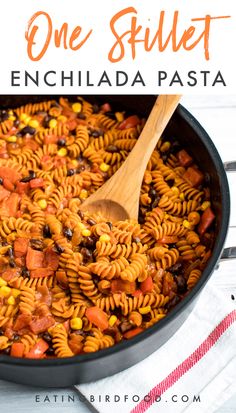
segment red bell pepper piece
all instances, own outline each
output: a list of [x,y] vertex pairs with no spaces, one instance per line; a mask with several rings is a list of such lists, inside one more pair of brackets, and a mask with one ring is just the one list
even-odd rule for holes
[[142,282],[141,281],[140,287],[143,294],[145,294],[152,291],[154,286],[153,281],[151,276],[148,276],[147,279]]
[[136,328],[131,330],[130,330],[125,333],[124,333],[123,337],[127,339],[133,338],[135,336],[143,331],[143,328],[139,327]]
[[108,321],[108,317],[107,313],[106,313],[98,307],[96,306],[91,307],[87,308],[86,312],[86,316],[90,322],[97,326],[102,331],[108,328],[109,324]]
[[119,292],[125,292],[128,294],[133,294],[136,289],[136,284],[135,282],[131,282],[119,279],[116,279],[111,282],[111,290],[113,294]]
[[112,109],[109,103],[106,103],[101,106],[101,111],[105,112],[104,113],[112,111]]
[[136,126],[140,123],[140,120],[138,116],[136,115],[132,115],[134,116],[130,116],[120,123],[119,127],[117,128],[121,130],[135,127]]
[[47,350],[49,347],[48,343],[42,339],[40,339],[32,348],[25,356],[25,358],[29,358],[38,359],[43,358],[44,354]]
[[30,182],[30,186],[32,189],[35,188],[39,188],[44,186],[44,182],[43,178],[34,178],[36,179],[32,179]]
[[198,229],[198,233],[201,235],[203,235],[207,230],[210,226],[214,220],[215,219],[215,215],[209,206],[203,213],[201,217],[200,224],[199,222]]
[[12,184],[14,184],[21,179],[21,174],[19,172],[12,168],[4,166],[5,167],[0,167],[0,176],[3,180],[6,179],[10,180]]
[[193,159],[188,153],[188,152],[183,149],[184,150],[179,151],[177,154],[177,158],[179,161],[181,165],[181,166],[186,167],[190,166],[193,161]]
[[14,254],[16,258],[21,257],[25,255],[26,255],[29,243],[29,239],[25,238],[17,238],[14,242]]
[[11,347],[11,350],[10,355],[13,357],[18,357],[22,358],[24,353],[24,344],[19,342],[20,343],[13,343]]
[[204,180],[204,176],[202,172],[196,168],[194,167],[188,167],[188,168],[184,174],[183,173],[183,177],[191,186],[196,187],[198,187],[203,181]]
[[46,316],[43,317],[33,316],[33,318],[31,322],[29,323],[29,327],[34,334],[38,334],[43,332],[45,331],[52,326],[55,322],[53,318],[54,317]]
[[43,268],[44,254],[42,251],[38,251],[33,249],[29,247],[27,252],[26,259],[26,265],[29,270],[34,270],[38,268]]

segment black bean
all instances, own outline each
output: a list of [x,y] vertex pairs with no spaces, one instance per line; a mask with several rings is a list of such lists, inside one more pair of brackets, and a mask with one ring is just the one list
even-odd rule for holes
[[49,125],[49,123],[52,118],[53,120],[53,117],[49,115],[46,115],[43,122],[43,125],[46,129]]
[[35,171],[30,170],[29,173],[29,175],[21,179],[20,182],[22,182],[26,183],[31,181],[31,180],[36,178],[36,174]]
[[9,262],[9,264],[11,268],[15,268],[16,267],[16,263],[15,263],[14,259],[10,259]]
[[75,169],[69,169],[67,172],[67,176],[73,176],[75,173],[76,172]]
[[88,249],[84,247],[80,249],[82,250],[80,251],[83,256],[85,262],[89,261],[92,257],[92,252]]
[[26,267],[23,267],[21,271],[21,275],[25,278],[30,278],[30,273]]
[[142,224],[140,225],[144,224],[145,220],[144,216],[142,215],[144,214],[139,214],[138,219],[139,224]]
[[157,196],[158,195],[156,190],[153,188],[152,187],[149,191],[148,195],[152,198],[153,201]]
[[176,274],[174,273],[179,273],[182,269],[182,263],[176,263],[176,264],[172,266],[169,270],[170,272]]
[[64,147],[66,144],[66,140],[61,138],[61,140],[60,138],[57,142],[57,145],[60,147]]
[[113,226],[112,222],[109,221],[105,223],[109,226],[110,230],[112,230]]
[[170,187],[174,186],[174,181],[175,183],[174,179],[169,179],[167,182]]
[[35,128],[28,126],[25,127],[20,131],[22,135],[28,134],[33,135],[35,134],[36,130]]
[[0,185],[4,184],[3,183],[3,179],[1,177],[0,179]]
[[97,222],[91,218],[90,217],[87,221],[88,224],[92,226],[97,224]]
[[64,248],[59,245],[60,244],[55,243],[56,252],[58,252],[60,254],[64,252]]
[[50,238],[51,236],[51,234],[50,229],[48,225],[45,225],[43,228],[43,234],[44,238]]
[[186,278],[185,280],[184,276],[180,275],[176,277],[175,276],[175,280],[177,284],[178,291],[179,293],[183,293],[186,292],[187,287]]
[[135,243],[140,243],[141,241],[142,240],[138,237],[134,237],[133,240]]
[[181,301],[181,298],[177,295],[176,295],[168,302],[167,307],[169,309],[173,307]]
[[68,238],[69,239],[71,239],[73,235],[72,230],[69,228],[64,228],[63,232],[64,236]]
[[20,123],[20,120],[18,119],[14,121],[14,127],[18,127]]
[[95,113],[95,114],[99,112],[99,106],[96,104],[94,104],[93,107],[93,113]]
[[91,237],[84,237],[81,243],[82,246],[87,248],[90,249],[94,248],[96,243],[96,239],[95,239]]
[[95,137],[96,138],[100,136],[101,135],[100,132],[101,131],[95,130],[91,132],[91,136]]
[[80,210],[79,209],[77,213],[82,220],[84,219],[84,213]]
[[0,110],[0,121],[4,121],[8,119],[9,117],[9,115],[6,110],[2,110],[1,112]]
[[151,209],[153,209],[157,207],[159,203],[160,199],[160,198],[158,195],[154,200],[152,204],[151,205]]
[[0,329],[0,336],[4,335],[4,333],[2,329]]
[[21,338],[20,337],[19,335],[15,333],[13,336],[13,341],[17,341]]
[[54,355],[54,349],[51,345],[47,350],[46,353],[48,356],[53,355]]
[[105,112],[105,115],[109,117],[109,118],[113,120],[117,120],[115,113],[111,111],[107,111],[109,112]]
[[[235,298],[233,294],[231,294],[231,299],[234,300],[235,300]],[[0,335],[1,335],[1,334],[0,333]]]
[[111,153],[115,153],[119,151],[119,148],[117,146],[113,145],[109,145],[106,149],[107,152]]
[[3,352],[5,355],[9,355],[11,350],[9,346],[8,348],[4,349]]
[[14,256],[12,247],[10,247],[7,252],[7,255],[12,259]]
[[78,173],[80,173],[84,171],[85,170],[85,166],[83,165],[82,165],[75,171]]
[[180,142],[174,141],[171,145],[169,152],[169,153],[174,154],[180,151],[181,149],[181,147],[179,143]]
[[46,332],[42,334],[42,337],[45,341],[50,343],[52,340],[52,336],[47,332]]
[[80,119],[84,119],[82,120],[86,119],[86,115],[82,112],[80,112],[81,113],[78,113],[77,117]]

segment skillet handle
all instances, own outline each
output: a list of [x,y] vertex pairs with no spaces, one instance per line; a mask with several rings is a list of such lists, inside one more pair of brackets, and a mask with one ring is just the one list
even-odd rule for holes
[[228,161],[230,162],[225,162],[224,164],[224,168],[226,172],[236,172],[236,161]]
[[227,248],[224,249],[222,254],[220,258],[220,262],[221,261],[229,259],[236,259],[236,245],[235,247],[231,247]]

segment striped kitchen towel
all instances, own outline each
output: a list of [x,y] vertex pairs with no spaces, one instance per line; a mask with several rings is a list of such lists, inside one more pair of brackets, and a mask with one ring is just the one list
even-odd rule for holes
[[167,343],[143,361],[132,367],[116,375],[92,383],[76,386],[99,413],[142,413],[146,412],[175,413],[214,413],[230,397],[236,392],[236,314],[235,301],[228,300],[219,292],[211,279],[203,291],[194,310],[184,324]]

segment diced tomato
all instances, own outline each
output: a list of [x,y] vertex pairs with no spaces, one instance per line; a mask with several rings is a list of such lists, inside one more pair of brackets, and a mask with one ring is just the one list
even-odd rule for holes
[[108,317],[107,313],[106,313],[98,307],[96,306],[91,307],[87,308],[86,312],[86,316],[90,322],[94,324],[97,327],[101,329],[101,331],[105,330],[109,325],[108,321]]
[[142,282],[141,281],[140,287],[143,294],[145,294],[152,291],[154,286],[153,281],[151,276],[148,276],[147,279]]
[[30,183],[28,182],[22,182],[18,181],[16,184],[16,192],[21,195],[26,194],[30,187]]
[[181,165],[181,166],[186,167],[190,166],[193,161],[193,159],[188,153],[188,152],[183,149],[184,150],[179,151],[177,154],[177,158],[179,161]]
[[58,138],[58,136],[54,135],[46,135],[44,139],[44,143],[47,144],[57,144]]
[[10,355],[13,357],[23,357],[24,351],[24,344],[22,343],[13,343],[11,347],[11,350]]
[[136,126],[140,123],[140,120],[138,116],[137,115],[134,115],[130,116],[123,121],[122,121],[118,127],[118,129],[122,130],[125,129],[132,128]]
[[57,282],[63,286],[63,287],[67,287],[69,285],[67,276],[65,271],[61,270],[60,270],[56,272],[56,276]]
[[25,358],[27,358],[38,359],[43,358],[44,354],[47,350],[49,348],[49,344],[45,341],[42,339],[40,339],[32,348],[25,356]]
[[8,196],[9,198],[10,192],[7,190],[6,190],[1,184],[0,189],[0,203],[3,199],[4,201]]
[[203,235],[207,230],[210,226],[214,220],[215,219],[215,215],[209,206],[203,213],[201,217],[200,224],[199,222],[198,229],[198,233],[201,235]]
[[31,321],[32,317],[31,314],[27,313],[21,313],[23,314],[19,314],[14,324],[14,325],[13,329],[18,332],[18,331],[23,329],[24,328],[28,326]]
[[7,268],[2,274],[1,276],[4,280],[8,282],[8,281],[12,280],[12,279],[20,276],[21,270],[18,268]]
[[19,194],[15,193],[11,193],[9,197],[3,201],[0,211],[1,215],[9,217],[15,217],[18,210],[20,197],[19,198]]
[[26,265],[29,270],[34,270],[38,268],[43,268],[44,254],[42,251],[38,251],[33,249],[29,247],[27,252],[26,259]]
[[164,244],[170,244],[178,242],[178,237],[173,235],[174,236],[165,236],[157,241],[159,242],[157,243]]
[[101,111],[106,112],[104,113],[112,111],[112,109],[109,103],[106,103],[101,106]]
[[67,161],[66,157],[58,156],[58,155],[54,157],[53,163],[56,168],[57,168],[66,164],[67,162]]
[[34,269],[30,271],[30,277],[33,278],[43,278],[48,277],[54,274],[54,272],[53,270],[48,268],[42,268],[44,267],[40,268]]
[[32,179],[30,182],[30,187],[33,188],[39,188],[44,186],[44,179],[42,178],[34,178],[36,179]]
[[112,293],[121,292],[125,292],[128,294],[133,294],[136,289],[136,284],[135,282],[131,282],[120,279],[116,279],[111,282],[111,289]]
[[37,294],[39,295],[39,299],[37,296],[37,298],[40,302],[44,303],[48,306],[51,306],[52,300],[52,295],[49,290],[47,286],[46,285],[42,285],[37,288]]
[[77,127],[77,120],[75,119],[71,119],[67,121],[66,124],[71,132],[73,130]]
[[135,290],[132,294],[133,297],[139,297],[144,294],[142,292],[139,288],[138,290]]
[[81,336],[77,334],[71,334],[70,339],[69,338],[68,343],[72,351],[75,355],[81,353],[83,348],[83,344],[81,338]]
[[21,179],[21,177],[22,177],[20,173],[14,169],[9,167],[7,167],[3,166],[5,167],[0,167],[0,177],[4,180],[6,178],[10,180],[13,184],[17,181]]
[[44,332],[54,324],[54,320],[53,317],[47,316],[42,317],[34,316],[33,316],[32,320],[29,324],[29,327],[34,334],[38,334]]
[[7,178],[4,178],[3,181],[3,185],[5,189],[11,192],[13,192],[15,188],[14,184]]
[[45,267],[47,267],[49,269],[56,271],[59,265],[59,257],[57,253],[51,248],[49,246],[45,252]]
[[53,205],[48,205],[46,211],[46,213],[54,215],[52,214],[54,214],[58,211],[57,210]]
[[29,243],[29,240],[26,238],[17,238],[14,242],[14,253],[15,257],[21,257],[25,255],[26,255]]
[[191,186],[196,187],[198,187],[203,181],[204,180],[204,176],[202,172],[196,168],[194,167],[188,167],[188,168],[184,174],[183,173],[183,177]]
[[143,331],[144,330],[140,327],[137,327],[137,328],[130,330],[125,333],[124,333],[123,337],[127,339],[133,338],[135,336]]

